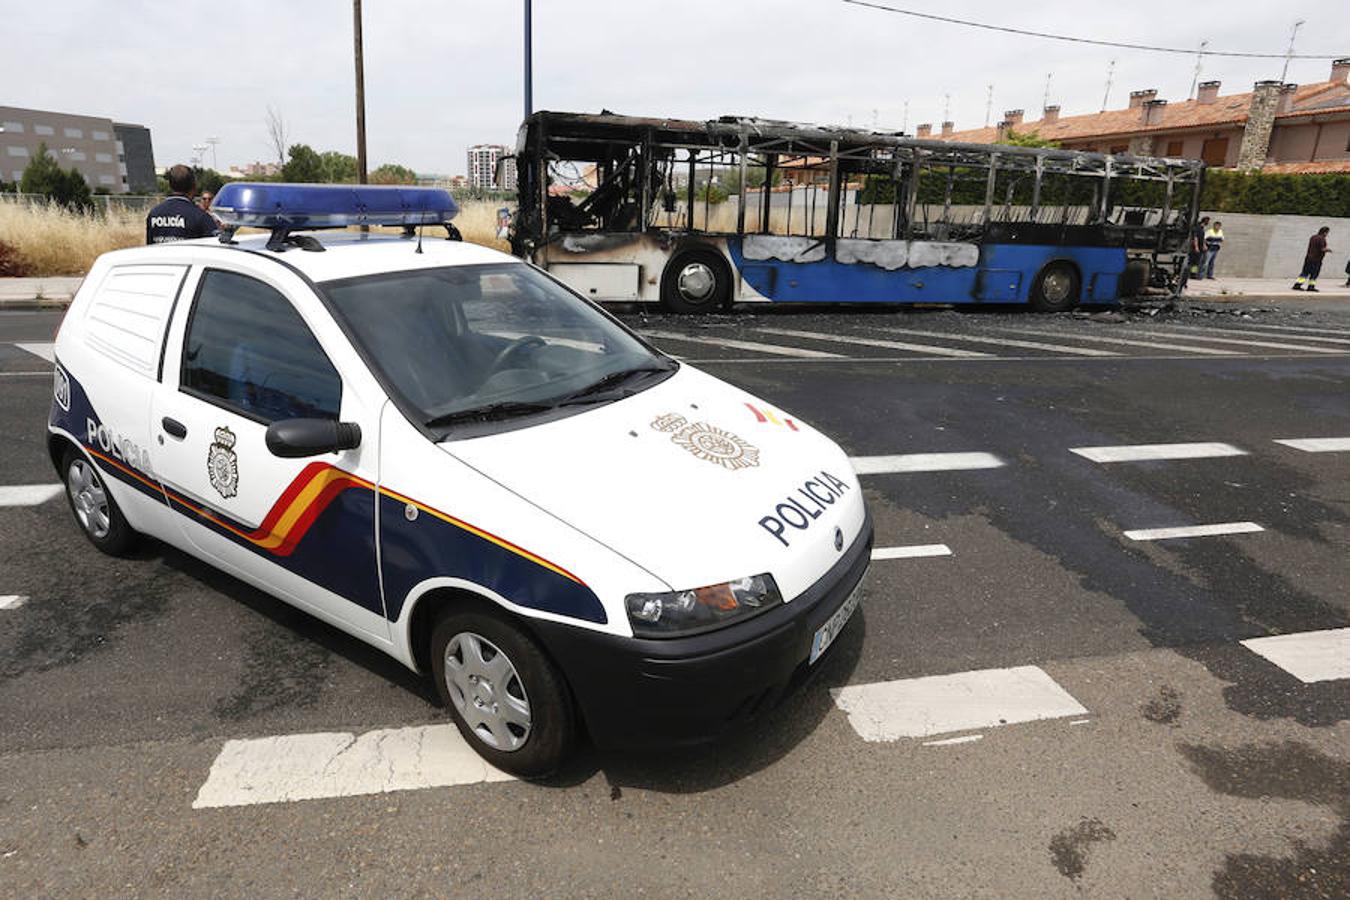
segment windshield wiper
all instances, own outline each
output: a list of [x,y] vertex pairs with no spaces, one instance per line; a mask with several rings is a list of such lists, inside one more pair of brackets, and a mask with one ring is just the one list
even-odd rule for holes
[[604,391],[641,375],[668,372],[675,367],[669,364],[662,365],[648,365],[622,370],[608,374],[592,384],[586,387],[563,396],[556,401],[556,405],[561,406],[594,401],[598,402],[608,399],[619,399],[630,394],[623,394],[619,397],[608,398],[598,396]]
[[434,417],[424,423],[425,427],[432,428],[468,421],[488,421],[508,418],[553,409],[556,404],[550,403],[503,401],[469,409],[457,411]]

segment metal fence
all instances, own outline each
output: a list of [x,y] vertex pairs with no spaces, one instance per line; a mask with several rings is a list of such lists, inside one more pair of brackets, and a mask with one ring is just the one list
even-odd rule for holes
[[[96,194],[91,197],[95,210],[105,213],[116,211],[121,212],[146,212],[162,200],[162,195]],[[0,203],[43,205],[50,202],[44,194],[0,192]]]

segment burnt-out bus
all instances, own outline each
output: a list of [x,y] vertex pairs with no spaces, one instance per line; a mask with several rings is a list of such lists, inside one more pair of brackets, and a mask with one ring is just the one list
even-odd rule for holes
[[1205,166],[1200,161],[1000,145],[975,145],[876,132],[732,117],[705,122],[599,114],[538,112],[522,123],[517,150],[519,206],[511,237],[513,250],[587,296],[598,300],[658,302],[671,311],[699,312],[728,307],[735,302],[1022,304],[1053,312],[1084,303],[1111,303],[1149,289],[1177,291],[1185,276],[1191,229],[1197,213]]

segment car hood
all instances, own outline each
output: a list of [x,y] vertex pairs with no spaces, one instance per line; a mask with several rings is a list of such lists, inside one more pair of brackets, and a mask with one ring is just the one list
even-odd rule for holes
[[444,442],[441,447],[456,458],[639,565],[674,589],[683,590],[765,572],[773,574],[785,599],[792,599],[816,581],[836,562],[862,529],[865,515],[861,491],[846,456],[837,445],[805,423],[751,395],[684,364],[672,377],[638,394],[561,419],[499,434]]

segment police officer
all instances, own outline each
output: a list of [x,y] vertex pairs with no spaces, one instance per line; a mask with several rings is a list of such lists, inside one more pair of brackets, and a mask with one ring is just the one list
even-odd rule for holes
[[146,244],[154,244],[216,235],[220,228],[213,217],[194,203],[191,198],[196,189],[195,173],[187,166],[179,164],[168,169],[167,178],[172,194],[149,211],[146,221]]

